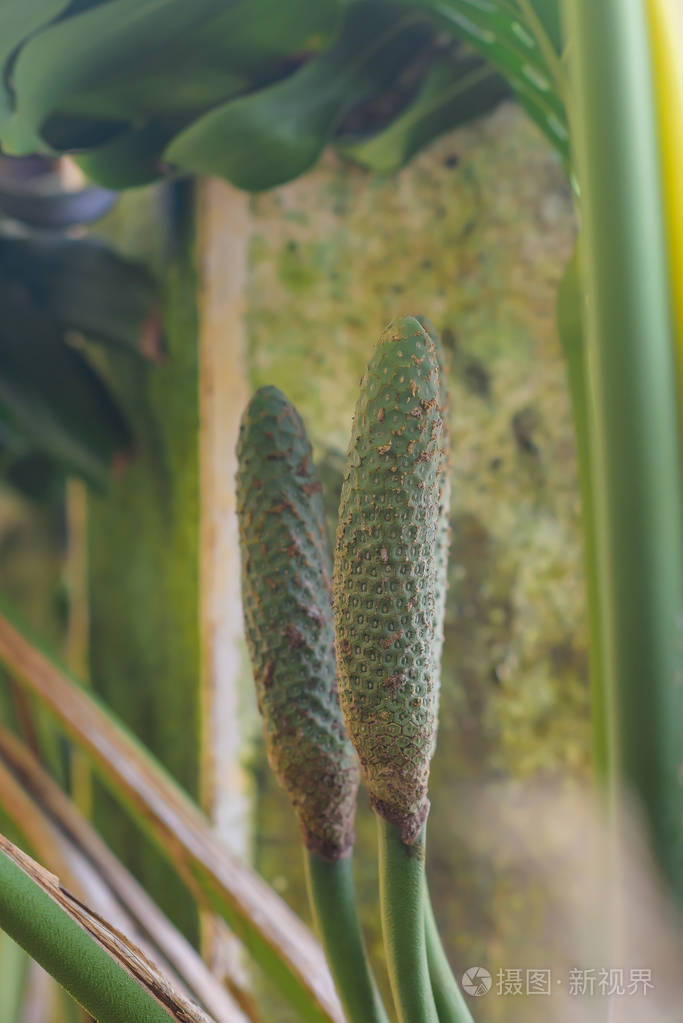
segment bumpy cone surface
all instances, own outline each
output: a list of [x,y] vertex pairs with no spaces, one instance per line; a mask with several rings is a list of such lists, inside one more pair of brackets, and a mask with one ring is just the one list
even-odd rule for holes
[[353,825],[359,773],[356,756],[346,735],[338,699],[331,597],[331,555],[325,525],[321,488],[315,474],[311,448],[302,422],[294,407],[278,389],[266,386],[255,394],[243,415],[238,444],[237,500],[242,560],[242,588],[247,637],[270,764],[293,803],[307,848],[332,861],[348,853],[353,845]]
[[441,679],[441,660],[444,638],[444,632],[448,578],[447,574],[450,543],[450,501],[451,497],[449,407],[448,382],[445,355],[438,333],[427,318],[418,315],[417,320],[429,336],[434,346],[439,368],[440,398],[439,402],[442,410],[443,426],[441,454],[439,469],[439,514],[435,546],[436,578],[435,601],[436,605],[435,636],[433,647],[437,693],[440,689]]
[[443,425],[438,358],[432,340],[415,318],[405,318],[390,326],[381,339],[363,379],[355,414],[341,498],[334,572],[335,625],[340,678],[340,698],[347,728],[358,753],[374,810],[401,828],[405,843],[417,839],[428,811],[427,784],[436,731],[437,690],[434,645],[438,620],[437,597],[438,573],[435,552],[439,530],[443,457]]

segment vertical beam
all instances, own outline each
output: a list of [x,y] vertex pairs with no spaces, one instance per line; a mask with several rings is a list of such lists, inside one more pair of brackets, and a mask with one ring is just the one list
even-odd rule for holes
[[240,713],[239,680],[241,667],[242,623],[238,537],[235,504],[236,443],[241,413],[247,401],[245,299],[249,215],[247,196],[223,182],[211,179],[200,184],[198,204],[200,394],[200,597],[202,681],[202,730],[201,799],[224,842],[237,854],[246,858],[248,805],[245,777],[238,764],[241,738],[239,724]]

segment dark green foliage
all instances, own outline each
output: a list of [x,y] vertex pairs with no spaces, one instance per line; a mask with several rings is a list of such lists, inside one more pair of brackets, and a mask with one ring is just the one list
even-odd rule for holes
[[486,113],[511,91],[504,77],[498,74],[484,61],[460,47],[449,51],[435,59],[412,101],[387,125],[377,132],[356,140],[340,141],[339,148],[343,155],[377,172],[390,173],[399,169],[417,152],[439,134]]
[[348,853],[352,845],[358,773],[357,761],[344,730],[338,699],[330,580],[332,564],[326,529],[321,487],[315,475],[310,444],[298,413],[278,389],[265,386],[254,395],[243,416],[238,446],[237,500],[242,558],[242,587],[247,636],[270,763],[293,803],[307,848],[332,861]]
[[561,51],[559,36],[558,0],[493,0],[474,4],[469,0],[400,0],[412,8],[419,6],[430,12],[435,21],[465,41],[505,75],[525,109],[565,160],[569,160],[569,134],[564,103],[566,87],[565,75],[560,61]]
[[35,451],[49,454],[68,472],[77,474],[100,488],[104,486],[115,457],[131,451],[132,438],[125,420],[106,386],[80,351],[65,343],[58,328],[48,314],[34,308],[24,297],[5,294],[3,298],[3,314],[0,323],[0,420],[5,426],[5,452],[22,456]]
[[334,574],[334,591],[341,702],[348,731],[358,751],[373,807],[382,816],[400,826],[405,842],[416,840],[428,811],[427,784],[436,731],[437,687],[434,652],[437,611],[437,569],[434,555],[439,531],[444,438],[438,356],[429,336],[415,318],[405,318],[390,326],[380,340],[363,380],[355,415],[340,506]]
[[267,88],[232,101],[208,113],[175,139],[164,155],[169,162],[195,172],[222,175],[244,189],[263,190],[298,176],[312,165],[330,140],[345,114],[362,100],[390,86],[414,55],[429,39],[429,31],[414,16],[374,1],[352,4],[338,39],[330,50],[307,63],[293,75]]
[[77,330],[90,338],[136,354],[159,355],[158,319],[155,313],[159,292],[150,274],[143,266],[121,258],[108,246],[94,239],[70,239],[50,237],[22,238],[0,237],[0,287],[22,288],[34,307],[45,311],[61,330]]
[[76,474],[98,489],[105,489],[113,469],[132,454],[133,435],[119,404],[80,336],[125,349],[135,357],[160,358],[162,340],[155,282],[144,268],[121,258],[99,241],[64,238],[52,232],[95,219],[111,208],[115,194],[96,187],[68,193],[53,187],[56,183],[52,162],[39,157],[19,161],[5,157],[0,160],[0,211],[25,225],[21,234],[0,224],[0,305],[4,311],[0,323],[0,471],[7,482],[33,500],[48,500],[60,496],[65,475]]
[[489,110],[512,86],[523,105],[566,160],[568,156],[560,32],[556,0],[492,0],[474,4],[469,0],[300,0],[284,5],[275,0],[196,0],[115,0],[64,4],[58,0],[36,13],[34,1],[6,0],[8,50],[4,53],[5,91],[0,100],[0,142],[7,153],[70,151],[93,179],[114,189],[134,186],[177,171],[219,174],[248,191],[267,189],[304,173],[330,142],[367,166],[387,172],[399,167],[442,132]]
[[338,22],[338,0],[300,0],[283,6],[278,0],[240,0],[230,3],[214,0],[115,0],[56,23],[27,42],[17,57],[12,76],[16,99],[16,112],[7,128],[7,142],[14,153],[30,152],[37,140],[60,149],[91,148],[103,145],[150,117],[171,116],[181,121],[272,77],[293,54],[304,54],[328,41]]

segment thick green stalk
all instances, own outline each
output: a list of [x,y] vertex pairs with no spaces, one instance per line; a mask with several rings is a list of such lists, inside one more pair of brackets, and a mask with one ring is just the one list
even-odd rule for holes
[[443,947],[434,915],[428,888],[425,877],[424,910],[425,940],[429,974],[439,1023],[475,1023],[461,990],[454,976]]
[[388,1019],[369,967],[357,913],[351,855],[335,861],[326,860],[315,852],[305,849],[306,874],[309,898],[317,932],[322,942],[345,1013],[349,1023],[388,1023]]
[[679,897],[683,897],[683,788],[679,781],[683,731],[683,519],[680,436],[667,266],[647,24],[642,0],[567,0],[566,9],[573,66],[572,131],[581,196],[582,270],[587,302],[585,318],[590,409],[591,470],[596,530],[602,659],[606,687],[614,692],[617,721],[615,759],[623,785],[637,795],[650,827],[660,864]]
[[0,850],[0,927],[48,972],[100,1023],[169,1023],[170,1016],[160,1003],[129,974],[24,871]]
[[397,1013],[400,1023],[439,1023],[430,982],[425,937],[424,828],[420,836],[409,845],[404,843],[400,827],[378,816],[380,893],[383,935],[391,986]]

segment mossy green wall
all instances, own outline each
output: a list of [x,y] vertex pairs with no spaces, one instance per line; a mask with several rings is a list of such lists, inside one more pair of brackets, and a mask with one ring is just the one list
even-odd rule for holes
[[[569,185],[560,163],[521,112],[510,103],[488,118],[439,140],[394,178],[385,181],[330,159],[302,180],[253,199],[248,306],[250,384],[279,386],[301,411],[322,465],[330,512],[334,512],[359,379],[376,338],[390,318],[422,312],[441,330],[450,359],[453,463],[452,541],[439,743],[432,770],[429,864],[437,914],[457,970],[480,963],[494,969],[526,965],[513,961],[516,939],[532,930],[532,949],[543,950],[543,926],[532,922],[533,881],[498,872],[462,841],[465,800],[489,779],[587,777],[590,745],[579,497],[565,373],[554,325],[554,292],[572,245],[575,229]],[[254,852],[259,869],[307,919],[298,840],[289,809],[258,756],[253,773],[258,783]],[[359,890],[373,948],[379,948],[375,909],[374,826],[364,805],[357,821]],[[477,1005],[477,1020],[516,1019],[516,1002],[493,996]],[[521,1009],[526,1020],[548,1018],[547,999]],[[270,1021],[290,1019],[272,1005]]]

